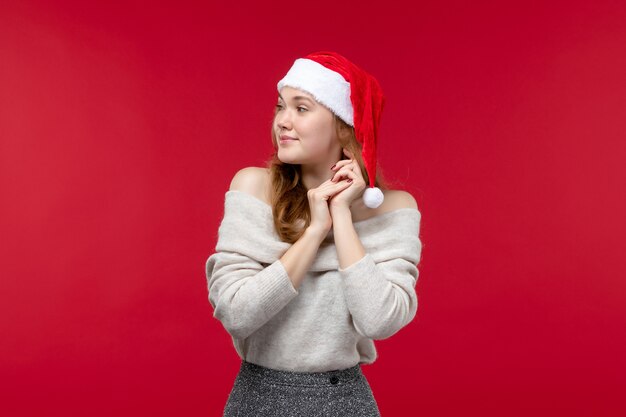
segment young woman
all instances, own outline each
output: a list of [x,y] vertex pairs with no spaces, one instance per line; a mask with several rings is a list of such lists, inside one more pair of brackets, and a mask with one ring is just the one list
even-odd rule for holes
[[287,74],[278,84],[278,99],[272,125],[272,139],[275,149],[267,168],[247,167],[236,173],[225,196],[224,216],[219,228],[217,247],[206,263],[209,298],[214,314],[231,336],[242,363],[224,410],[223,416],[380,416],[378,406],[360,365],[375,362],[377,355],[373,340],[387,339],[413,320],[417,309],[416,284],[422,245],[419,236],[420,215],[414,198],[408,192],[389,189],[376,171],[376,146],[379,121],[385,98],[375,78],[336,52],[320,51],[296,60]]

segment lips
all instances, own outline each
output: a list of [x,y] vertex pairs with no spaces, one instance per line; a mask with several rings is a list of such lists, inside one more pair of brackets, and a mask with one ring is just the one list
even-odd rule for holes
[[293,140],[297,140],[298,139],[285,135],[281,135],[280,138],[281,141]]

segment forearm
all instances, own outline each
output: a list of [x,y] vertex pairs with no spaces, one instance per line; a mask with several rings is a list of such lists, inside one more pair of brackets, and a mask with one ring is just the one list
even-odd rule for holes
[[300,285],[317,254],[320,245],[326,236],[323,232],[308,227],[298,241],[295,242],[283,255],[280,260],[288,274],[294,288],[298,290]]
[[339,263],[339,271],[348,308],[358,333],[373,339],[383,339],[395,333],[414,317],[417,307],[417,298],[413,287],[417,274],[416,266],[402,259],[397,259],[377,265],[371,256],[367,254],[353,225],[349,208],[337,207],[332,210],[334,236]]
[[397,258],[382,262],[376,263],[371,255],[367,255],[348,268],[339,270],[348,308],[352,316],[355,327],[360,334],[373,339],[384,339],[394,334],[412,320],[417,310],[417,295],[414,288],[418,275],[418,271],[415,265],[403,258]]
[[352,215],[349,207],[345,206],[340,206],[331,208],[331,213],[333,220],[333,232],[337,253],[340,268],[346,268],[355,263],[364,257],[366,253],[364,248],[357,234],[352,221]]
[[263,325],[283,308],[297,295],[297,291],[326,234],[308,228],[301,238],[288,248],[282,257],[264,268],[257,261],[235,252],[217,252],[210,257],[206,264],[209,289],[209,298],[214,309],[214,316],[221,321],[230,334],[243,340]]

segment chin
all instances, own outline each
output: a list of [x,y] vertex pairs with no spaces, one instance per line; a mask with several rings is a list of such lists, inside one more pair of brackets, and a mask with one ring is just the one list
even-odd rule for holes
[[280,161],[284,163],[291,164],[296,165],[294,164],[299,164],[302,162],[298,158],[291,155],[290,156],[288,152],[281,151],[280,148],[278,152],[277,151],[277,156]]

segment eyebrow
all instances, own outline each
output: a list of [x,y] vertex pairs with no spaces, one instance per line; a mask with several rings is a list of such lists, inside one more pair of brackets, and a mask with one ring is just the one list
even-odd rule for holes
[[[303,96],[295,96],[294,95],[293,100],[306,100],[312,103],[313,104],[315,104],[312,100],[307,97]],[[278,93],[279,97],[284,101],[284,99],[280,93]]]

